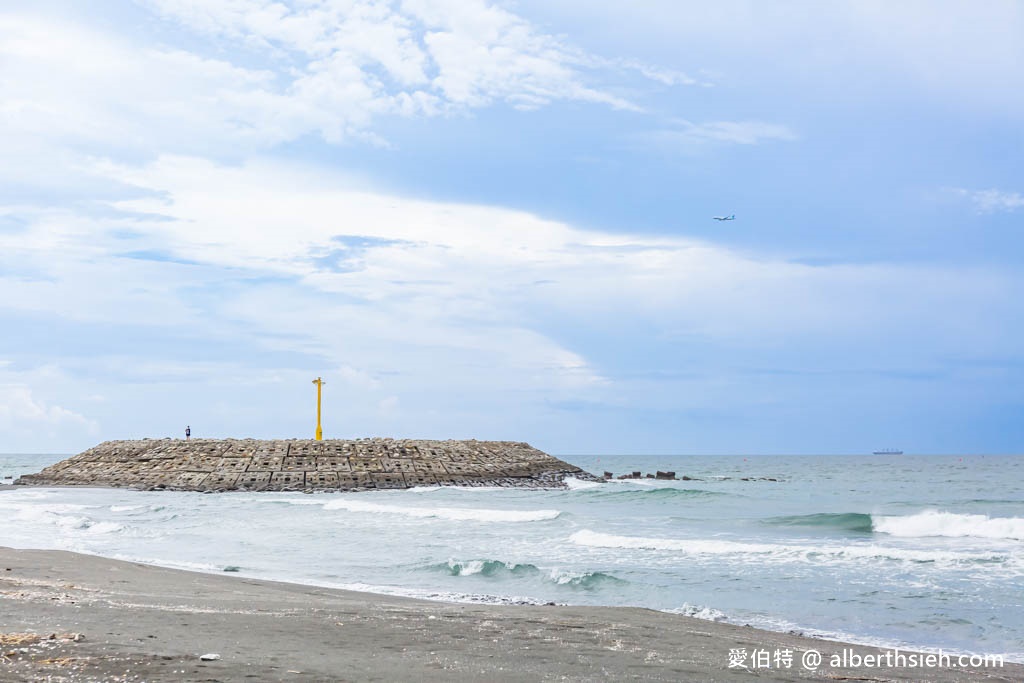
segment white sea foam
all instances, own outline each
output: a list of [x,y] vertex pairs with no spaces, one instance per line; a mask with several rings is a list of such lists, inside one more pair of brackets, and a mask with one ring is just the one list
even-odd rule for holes
[[[433,601],[460,603],[491,604],[499,605],[520,604],[541,605],[546,603],[542,600],[527,596],[478,594],[443,591],[387,585],[382,585],[363,583],[342,583],[318,581],[313,585],[319,585],[324,587],[394,596],[408,597]],[[286,581],[288,579],[277,579]]]
[[682,607],[665,610],[667,612],[715,622],[722,622],[728,620],[727,614],[717,609],[709,607],[684,603]]
[[794,561],[847,560],[875,559],[914,562],[963,563],[968,562],[1003,562],[1010,558],[1006,553],[992,552],[964,552],[927,550],[891,547],[876,544],[831,546],[751,543],[712,539],[680,539],[621,536],[596,532],[584,529],[573,534],[568,540],[576,544],[589,547],[668,551],[691,555],[734,555],[740,557],[748,556],[752,560]]
[[573,534],[569,540],[578,545],[593,547],[678,551],[690,554],[762,553],[770,553],[776,551],[780,546],[769,544],[760,544],[701,539],[674,539],[622,536],[591,531],[584,529]]
[[119,524],[115,522],[95,522],[89,519],[82,528],[86,529],[91,534],[101,534],[116,533],[125,529],[124,525]]
[[927,510],[916,514],[905,516],[872,516],[873,531],[900,537],[970,537],[994,539],[1024,540],[1024,518],[994,518],[979,514],[961,514],[931,510]]
[[154,565],[162,567],[207,573],[218,573],[223,572],[223,566],[209,563],[202,563],[179,560],[171,560],[160,558],[154,558],[146,556],[116,553],[109,556],[115,559],[130,562]]
[[303,495],[302,497],[286,498],[274,498],[259,496],[242,499],[244,502],[261,503],[281,503],[291,505],[301,506],[324,505],[324,500],[309,496]]
[[113,505],[109,508],[111,512],[127,512],[139,510],[150,509],[151,506],[147,505]]
[[56,514],[62,514],[70,512],[77,512],[98,507],[94,506],[78,504],[46,503],[41,503],[33,501],[21,501],[15,499],[10,502],[0,501],[0,510],[9,510],[17,514],[23,514],[31,516],[35,515]]
[[484,570],[485,562],[481,560],[458,561],[449,559],[448,564],[449,569],[458,574],[464,576],[479,574]]
[[475,508],[411,507],[376,503],[368,501],[349,499],[328,501],[323,507],[327,510],[346,510],[352,512],[381,513],[402,515],[418,518],[434,518],[461,521],[494,522],[528,522],[556,519],[561,513],[557,510],[506,510]]
[[585,490],[602,487],[605,484],[601,482],[587,481],[581,480],[574,477],[568,477],[563,480],[569,490]]

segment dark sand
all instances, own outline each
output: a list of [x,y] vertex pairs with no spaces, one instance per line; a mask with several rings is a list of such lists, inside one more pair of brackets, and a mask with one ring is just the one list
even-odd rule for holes
[[[847,647],[864,656],[879,650],[711,622],[636,608],[450,604],[174,570],[65,552],[0,549],[0,681],[530,681],[553,680],[585,681],[632,680],[678,681],[821,680],[898,681],[1024,681],[1024,666],[959,669],[830,668],[827,657]],[[792,669],[728,669],[730,648],[793,649]],[[827,663],[814,674],[800,667],[801,654],[810,648],[824,653]],[[199,661],[204,653],[219,653],[218,661]]]

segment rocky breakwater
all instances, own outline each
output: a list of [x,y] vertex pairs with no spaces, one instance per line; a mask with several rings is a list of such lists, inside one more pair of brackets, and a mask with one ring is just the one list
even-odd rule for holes
[[460,440],[456,441],[404,440],[375,438],[350,440],[184,440],[180,439],[109,441],[18,480],[15,485],[121,487],[151,490],[224,491],[349,491],[380,489],[397,489],[431,485],[563,488],[566,476],[595,481],[597,477],[521,442]]

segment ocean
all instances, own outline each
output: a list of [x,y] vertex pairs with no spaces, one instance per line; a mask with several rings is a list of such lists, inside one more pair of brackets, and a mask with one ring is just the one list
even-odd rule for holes
[[[346,494],[141,492],[128,490],[19,488],[0,492],[0,546],[61,549],[178,568],[450,601],[554,603],[637,606],[709,619],[880,646],[1004,655],[1007,661],[1024,662],[1024,456],[559,456],[594,473],[670,470],[693,481],[614,481],[600,484],[573,480],[569,490],[423,488]],[[64,456],[0,455],[0,478],[34,472]]]

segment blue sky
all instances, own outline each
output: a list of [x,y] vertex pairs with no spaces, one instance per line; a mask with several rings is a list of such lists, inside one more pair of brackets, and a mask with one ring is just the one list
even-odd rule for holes
[[285,437],[312,435],[316,375],[325,378],[324,435],[520,439],[556,453],[855,453],[894,446],[915,452],[1020,452],[1024,431],[1024,272],[1024,6],[1017,2],[679,2],[643,0],[623,5],[525,0],[301,0],[112,0],[88,4],[45,0],[0,7],[0,450],[71,452],[103,439],[174,435]]

